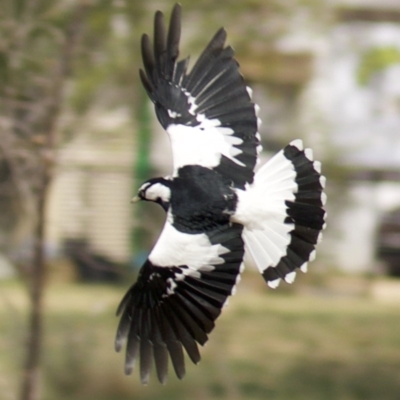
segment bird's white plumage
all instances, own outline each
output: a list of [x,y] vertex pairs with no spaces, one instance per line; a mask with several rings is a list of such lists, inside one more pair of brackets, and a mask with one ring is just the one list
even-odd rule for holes
[[243,233],[245,244],[245,249],[250,252],[256,265],[262,273],[267,266],[273,266],[277,265],[280,259],[285,255],[287,246],[290,242],[290,237],[288,234],[285,241],[281,236],[278,240],[276,235],[270,230],[253,229],[255,230],[245,230]]
[[284,156],[281,150],[261,168],[256,173],[253,184],[247,186],[245,190],[237,189],[238,203],[235,214],[231,219],[244,225],[247,230],[255,229],[262,230],[267,229],[276,231],[283,235],[288,237],[288,233],[292,228],[292,224],[283,224],[287,215],[285,201],[289,200],[294,201],[298,186],[295,181],[296,174],[292,163]]
[[265,164],[258,170],[255,176],[254,181],[254,186],[263,186],[267,185],[275,187],[278,182],[277,188],[280,189],[282,184],[286,182],[286,183],[290,184],[291,183],[295,184],[294,182],[296,174],[292,163],[284,156],[282,150],[275,155]]
[[297,272],[293,271],[289,273],[285,276],[285,281],[288,283],[292,284],[295,281],[296,273]]
[[183,275],[192,273],[196,276],[196,271],[209,271],[211,266],[220,264],[225,261],[219,256],[228,252],[228,249],[219,244],[212,245],[206,234],[189,234],[181,232],[174,228],[168,220],[167,220],[157,242],[149,256],[149,260],[155,265],[162,267],[180,266],[184,265],[188,267],[188,272],[183,272]]
[[[319,173],[321,173],[321,163],[318,161],[314,161],[313,164],[314,169]],[[324,178],[326,177],[321,176],[322,179],[322,177]]]
[[167,111],[170,118],[174,119],[182,116],[181,115],[181,114],[175,111],[168,109]]
[[[291,240],[290,233],[295,226],[291,223],[285,223],[287,207],[285,201],[294,201],[298,187],[295,181],[296,174],[292,163],[284,155],[282,150],[272,158],[257,172],[253,183],[244,190],[236,190],[238,197],[238,203],[236,211],[232,217],[233,221],[241,223],[245,226],[243,233],[245,244],[246,257],[254,263],[261,273],[269,266],[276,266],[282,257],[286,254],[287,248]],[[278,287],[279,279],[269,283],[271,287]],[[302,141],[295,141],[296,147],[302,147]],[[287,279],[288,283],[294,280],[294,276],[290,275]]]
[[268,282],[268,286],[272,288],[272,289],[276,289],[279,286],[281,279],[279,278]]
[[230,128],[226,127],[222,127],[220,121],[216,119],[209,120],[204,117],[200,118],[201,114],[197,116],[200,124],[192,127],[179,124],[172,124],[168,126],[167,131],[170,138],[173,156],[174,170],[175,176],[178,169],[186,165],[198,165],[210,168],[218,166],[221,160],[221,156],[223,155],[239,165],[244,166],[244,164],[235,157],[243,152],[234,145],[242,145],[242,139],[233,136],[234,131]]
[[300,268],[300,270],[304,273],[306,273],[308,270],[308,263],[304,263]]
[[139,191],[142,190],[146,192],[146,199],[154,201],[156,201],[158,197],[164,201],[169,201],[171,196],[171,189],[166,186],[160,183],[156,183],[154,184],[146,184],[139,188]]
[[248,86],[246,88],[247,92],[249,95],[250,99],[252,99],[253,94],[253,90]]
[[291,140],[290,145],[297,147],[297,149],[301,151],[302,150],[304,149],[303,143],[301,139],[296,139],[292,141]]

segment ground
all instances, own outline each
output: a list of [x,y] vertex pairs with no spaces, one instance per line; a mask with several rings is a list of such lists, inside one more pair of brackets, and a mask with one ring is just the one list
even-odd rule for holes
[[[43,400],[109,400],[202,399],[343,400],[398,400],[400,391],[400,303],[380,294],[385,286],[393,289],[399,282],[382,278],[357,280],[345,277],[308,281],[304,274],[289,291],[287,286],[274,291],[266,288],[256,274],[245,274],[238,291],[220,317],[207,345],[202,350],[202,360],[197,367],[187,362],[187,376],[181,381],[174,377],[172,369],[166,386],[159,385],[154,375],[146,388],[140,385],[137,370],[128,378],[123,373],[123,354],[114,353],[113,342],[118,320],[114,310],[128,285],[116,286],[55,283],[49,285],[46,301],[47,308],[43,381]],[[0,390],[3,400],[14,400],[18,392],[19,372],[22,361],[27,302],[22,286],[16,281],[0,281]],[[353,289],[343,290],[344,284]]]

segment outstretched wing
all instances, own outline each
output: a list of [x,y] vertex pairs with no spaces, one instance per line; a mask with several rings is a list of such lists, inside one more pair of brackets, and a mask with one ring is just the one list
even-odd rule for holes
[[181,5],[175,5],[171,17],[168,36],[165,29],[163,14],[159,11],[155,14],[154,43],[153,49],[149,38],[145,33],[142,38],[142,54],[145,71],[140,70],[141,80],[150,98],[154,102],[157,117],[170,136],[173,154],[174,174],[182,166],[196,164],[216,170],[232,181],[235,187],[244,188],[245,184],[253,181],[254,169],[261,146],[258,131],[258,119],[256,115],[256,107],[251,101],[251,90],[247,87],[241,75],[231,47],[224,47],[227,33],[221,28],[214,36],[188,74],[187,70],[189,58],[177,62],[181,29]]
[[207,335],[214,328],[214,324],[228,298],[233,292],[240,275],[244,253],[244,246],[241,236],[243,226],[236,224],[223,226],[206,233],[190,235],[178,231],[167,221],[157,243],[140,271],[137,282],[131,287],[123,299],[116,314],[121,316],[115,343],[118,352],[127,340],[125,372],[130,375],[137,359],[140,358],[140,372],[142,383],[148,382],[154,358],[158,378],[162,384],[166,380],[168,369],[168,353],[178,378],[183,378],[185,371],[183,347],[194,363],[198,363],[200,356],[197,343],[203,345],[208,339]]

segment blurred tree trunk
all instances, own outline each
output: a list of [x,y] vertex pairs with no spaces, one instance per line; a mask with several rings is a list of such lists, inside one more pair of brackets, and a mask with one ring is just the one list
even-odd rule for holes
[[28,338],[26,346],[26,359],[22,379],[20,400],[38,400],[39,375],[41,359],[43,336],[43,298],[45,286],[46,267],[45,244],[46,212],[49,188],[53,177],[53,171],[56,155],[56,127],[62,104],[63,98],[62,94],[65,81],[69,74],[74,50],[82,30],[82,24],[86,9],[86,5],[83,1],[72,14],[65,33],[64,43],[61,49],[59,60],[52,75],[52,82],[48,96],[46,113],[41,123],[43,131],[39,151],[39,166],[36,172],[38,176],[36,199],[36,223],[34,231],[34,243],[32,263],[29,279],[30,309],[28,332]]
[[51,180],[51,174],[48,167],[43,174],[42,181],[38,189],[37,210],[37,219],[36,228],[34,234],[34,251],[32,263],[30,286],[30,310],[28,330],[28,339],[26,347],[26,359],[22,378],[21,393],[20,400],[34,400],[38,398],[39,371],[43,336],[43,301],[45,270],[45,266],[46,262],[44,249],[45,239],[45,215],[49,184]]

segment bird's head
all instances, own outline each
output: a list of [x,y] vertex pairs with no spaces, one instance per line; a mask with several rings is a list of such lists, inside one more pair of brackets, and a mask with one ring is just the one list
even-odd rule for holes
[[143,200],[157,203],[166,211],[168,211],[171,195],[171,180],[164,178],[153,178],[145,182],[139,187],[137,195],[132,199],[133,203]]

